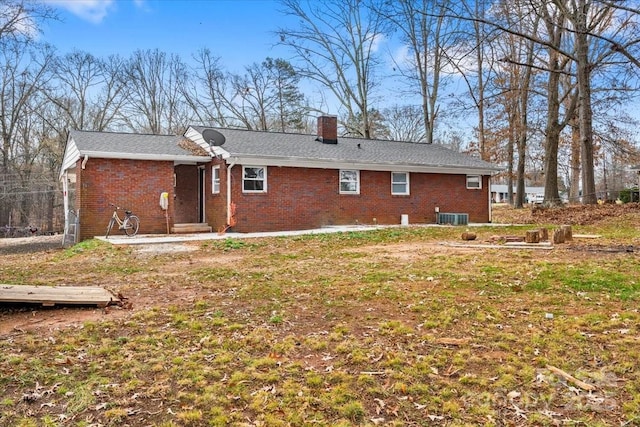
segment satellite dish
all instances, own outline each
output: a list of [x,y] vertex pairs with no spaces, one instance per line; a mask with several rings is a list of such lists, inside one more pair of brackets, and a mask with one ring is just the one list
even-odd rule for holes
[[220,146],[224,144],[226,140],[225,136],[221,133],[213,129],[204,129],[202,132],[202,136],[205,141],[211,146]]

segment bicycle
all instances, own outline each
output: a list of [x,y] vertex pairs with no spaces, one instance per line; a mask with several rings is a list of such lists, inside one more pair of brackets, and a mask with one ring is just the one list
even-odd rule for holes
[[[113,213],[108,225],[105,238],[108,238],[113,227],[117,222],[119,230],[123,230],[127,236],[134,236],[137,234],[139,227],[139,218],[133,214],[131,210],[127,210],[119,207],[113,204],[109,204],[114,207]],[[121,219],[118,214],[118,210],[124,210],[125,214],[124,219]]]

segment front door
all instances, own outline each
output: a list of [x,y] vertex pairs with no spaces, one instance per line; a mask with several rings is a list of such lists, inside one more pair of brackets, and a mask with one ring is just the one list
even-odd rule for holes
[[206,175],[204,166],[199,166],[198,169],[198,223],[206,223],[205,216],[205,201]]
[[175,179],[175,186],[174,190],[175,198],[175,217],[174,222],[179,224],[200,222],[201,209],[200,205],[201,201],[201,186],[200,169],[195,165],[178,165],[174,167]]

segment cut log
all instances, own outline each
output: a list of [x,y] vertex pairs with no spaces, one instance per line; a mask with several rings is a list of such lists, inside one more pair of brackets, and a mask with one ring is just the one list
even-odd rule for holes
[[571,225],[562,225],[561,228],[563,230],[564,234],[565,241],[568,242],[573,240],[572,228]]
[[565,239],[564,230],[560,228],[553,231],[552,238],[553,245],[554,244],[560,244],[565,243]]
[[548,241],[549,237],[548,229],[543,227],[539,229],[540,239],[541,242]]
[[475,233],[469,232],[463,232],[461,237],[462,239],[463,240],[468,241],[475,240],[477,236],[476,235]]
[[530,231],[526,231],[525,240],[526,243],[539,243],[540,241],[540,237],[539,230],[528,230]]

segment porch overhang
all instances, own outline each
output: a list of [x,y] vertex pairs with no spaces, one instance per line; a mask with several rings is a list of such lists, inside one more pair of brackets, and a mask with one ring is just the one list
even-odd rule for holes
[[155,155],[131,153],[111,153],[86,151],[78,154],[73,162],[69,162],[70,166],[60,171],[60,180],[64,179],[65,175],[72,180],[69,182],[75,182],[76,167],[76,163],[79,159],[83,158],[83,166],[93,158],[110,159],[138,160],[149,161],[173,161],[175,166],[184,164],[193,165],[211,162],[211,156],[169,155]]

